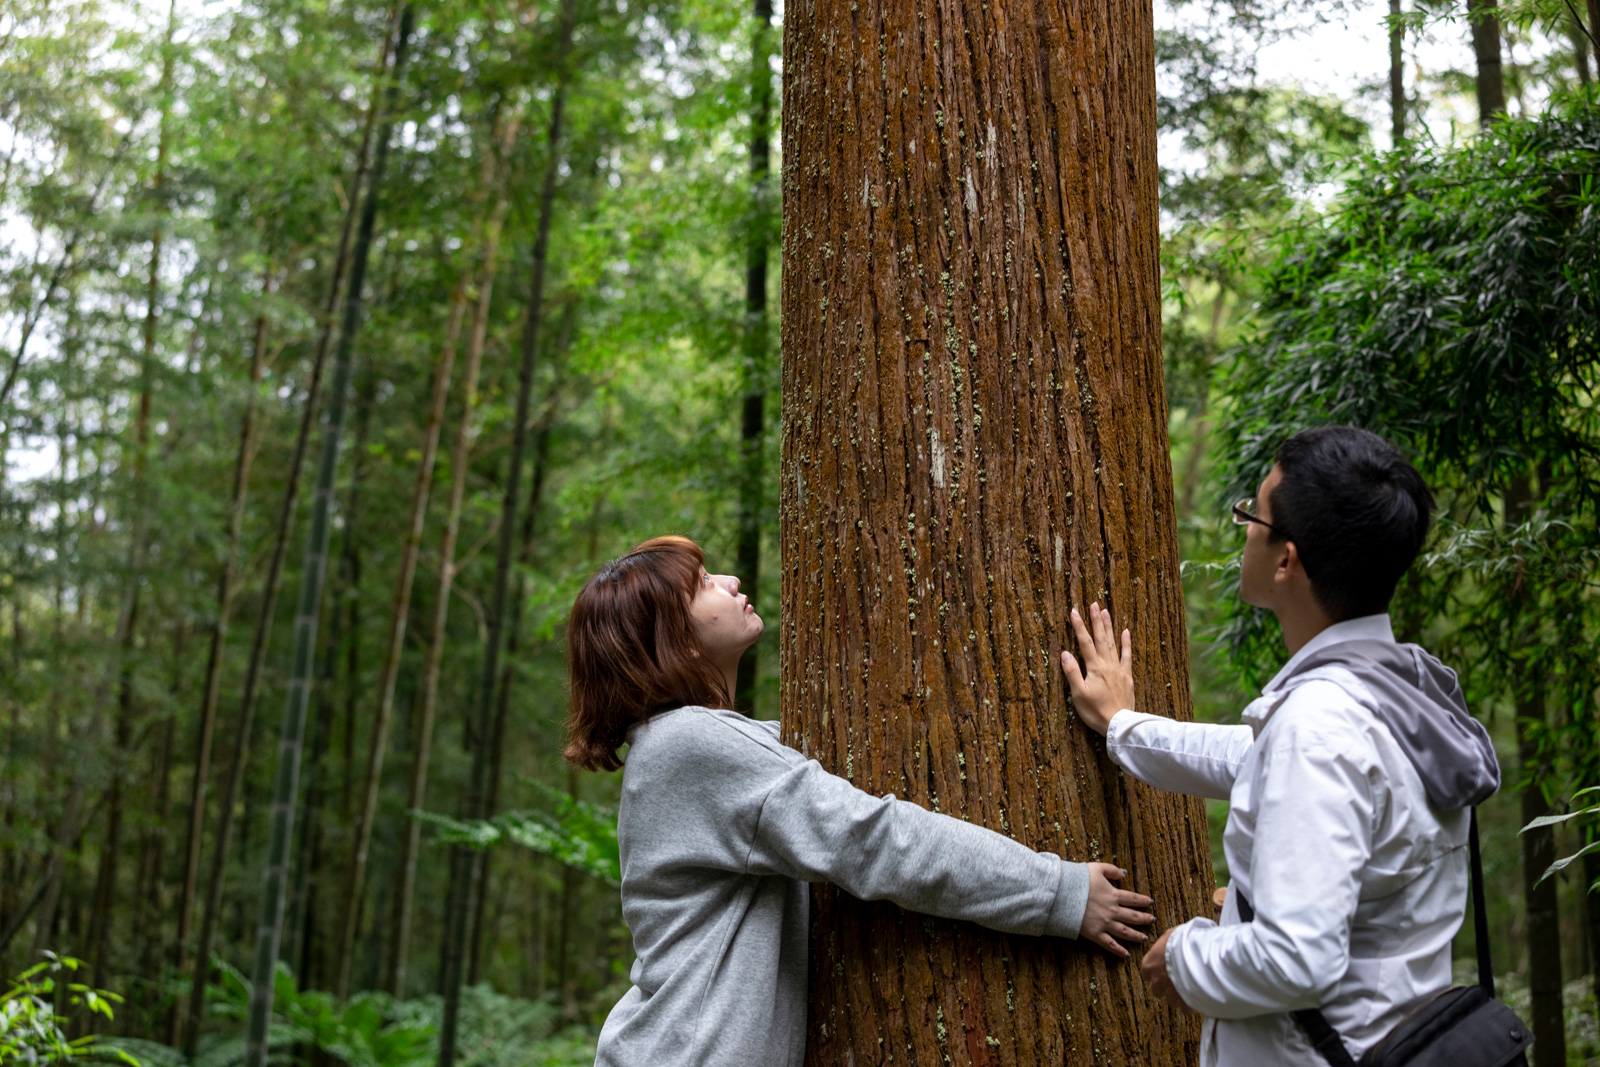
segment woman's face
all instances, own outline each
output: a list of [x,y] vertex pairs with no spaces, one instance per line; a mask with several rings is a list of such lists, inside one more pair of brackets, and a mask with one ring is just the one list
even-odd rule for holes
[[763,633],[764,623],[740,590],[739,578],[729,575],[710,575],[702,567],[698,587],[690,605],[690,618],[696,634],[707,656],[720,667],[736,664],[739,657]]

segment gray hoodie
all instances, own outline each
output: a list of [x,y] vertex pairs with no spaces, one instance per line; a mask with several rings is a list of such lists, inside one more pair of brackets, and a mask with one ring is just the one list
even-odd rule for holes
[[630,730],[618,826],[622,868],[622,905],[637,957],[630,976],[633,986],[609,1014],[600,1037],[596,1067],[800,1067],[804,1057],[807,1001],[808,881],[828,881],[863,899],[887,899],[911,910],[970,921],[1011,933],[1076,937],[1087,905],[1088,866],[1033,851],[997,833],[889,796],[873,797],[778,741],[777,723],[758,722],[732,711],[687,707],[660,714]]
[[1480,803],[1498,790],[1501,781],[1499,765],[1487,729],[1469,714],[1456,673],[1418,645],[1372,640],[1348,640],[1324,649],[1300,662],[1283,682],[1323,667],[1337,666],[1353,674],[1375,699],[1370,708],[1384,724],[1419,774],[1430,801],[1444,810],[1456,810]]

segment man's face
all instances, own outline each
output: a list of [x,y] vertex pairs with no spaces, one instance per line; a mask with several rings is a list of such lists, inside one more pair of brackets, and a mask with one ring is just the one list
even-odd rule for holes
[[[1271,608],[1278,590],[1275,576],[1286,555],[1288,541],[1270,541],[1271,531],[1259,522],[1246,523],[1246,541],[1242,560],[1240,582],[1240,595],[1244,602],[1254,607]],[[1282,480],[1282,470],[1275,464],[1259,487],[1257,494],[1257,516],[1266,522],[1274,522],[1271,500],[1272,491]]]

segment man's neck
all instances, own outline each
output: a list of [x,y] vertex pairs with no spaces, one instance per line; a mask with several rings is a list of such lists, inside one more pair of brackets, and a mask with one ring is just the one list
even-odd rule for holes
[[1334,620],[1313,605],[1310,610],[1275,612],[1277,616],[1288,653],[1291,657],[1297,653],[1319,634],[1334,624]]

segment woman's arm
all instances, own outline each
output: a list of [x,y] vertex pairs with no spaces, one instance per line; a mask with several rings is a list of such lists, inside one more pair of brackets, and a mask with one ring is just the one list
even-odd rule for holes
[[1004,932],[1089,938],[1121,956],[1127,953],[1112,939],[1145,940],[1132,926],[1151,922],[1148,897],[1117,889],[1106,876],[1121,877],[1110,864],[1069,863],[1052,854],[1036,852],[1005,836],[889,796],[873,797],[809,760],[777,779],[762,806],[747,867],[751,872],[830,882],[863,899],[887,899],[913,911],[972,921]]

